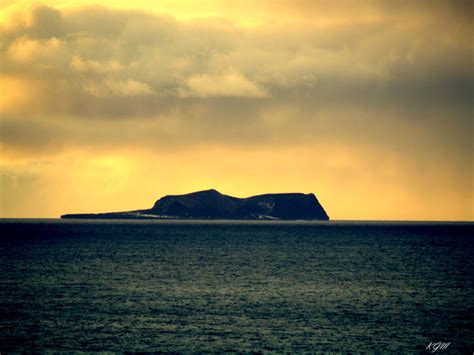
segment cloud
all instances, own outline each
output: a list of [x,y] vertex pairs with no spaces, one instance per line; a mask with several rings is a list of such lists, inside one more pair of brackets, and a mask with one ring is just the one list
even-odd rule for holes
[[[391,4],[370,2],[359,8],[349,1],[345,1],[347,12],[342,11],[342,3],[312,2],[299,1],[294,4],[280,1],[270,12],[287,9],[298,18],[306,13],[321,17],[318,11],[327,10],[332,16],[341,18],[322,27],[304,22],[300,25],[268,24],[253,28],[240,27],[233,22],[215,19],[183,22],[170,17],[136,10],[118,10],[95,6],[62,10],[41,6],[17,15],[12,25],[5,24],[0,49],[1,75],[41,82],[39,92],[32,90],[29,94],[37,97],[45,94],[44,88],[59,95],[55,100],[43,99],[44,104],[31,106],[31,114],[52,114],[90,118],[91,110],[83,108],[88,100],[102,98],[94,104],[96,115],[114,117],[122,97],[136,97],[123,108],[123,116],[139,111],[152,116],[163,114],[170,105],[181,105],[181,99],[197,98],[206,99],[237,97],[248,99],[271,97],[276,100],[307,96],[316,98],[320,105],[363,105],[387,100],[424,106],[462,100],[467,104],[472,86],[470,23],[463,21],[453,24],[453,11],[440,11],[448,7],[436,2],[436,6],[399,4],[403,21],[396,21]],[[160,104],[146,103],[140,98],[145,95],[155,95],[161,98]],[[375,20],[359,21],[370,15]],[[24,115],[25,107],[16,107]],[[352,21],[352,12],[358,14]],[[12,106],[8,114],[15,113]],[[446,26],[437,26],[444,21]],[[458,85],[461,77],[463,85]]]
[[143,95],[153,95],[154,92],[150,86],[146,83],[140,82],[136,80],[130,79],[121,81],[117,80],[111,80],[109,79],[102,82],[91,81],[83,85],[84,91],[93,96],[98,98],[102,98],[116,96],[122,97],[129,96],[131,97]]
[[74,69],[81,72],[85,72],[89,71],[101,73],[114,72],[124,69],[122,65],[118,61],[114,60],[103,61],[91,60],[84,60],[80,58],[82,57],[77,56],[73,56],[69,65]]
[[48,38],[55,37],[59,35],[63,32],[62,23],[62,16],[61,12],[53,8],[43,5],[38,5],[40,6],[33,7],[31,11],[27,14],[26,19],[26,24],[30,30],[33,35],[38,38]]
[[209,97],[237,97],[258,98],[267,97],[268,95],[265,91],[236,71],[231,70],[226,73],[219,75],[191,75],[186,81],[187,88],[182,91],[182,97],[190,97],[195,96],[204,98]]
[[62,42],[54,37],[46,39],[40,40],[30,38],[27,34],[13,41],[8,49],[8,56],[13,61],[19,64],[29,65],[36,63],[45,66],[51,66],[54,62],[56,57],[62,55]]
[[[133,122],[147,120],[159,131],[168,129],[170,120],[186,134],[187,127],[192,127],[196,139],[186,138],[191,142],[223,136],[214,130],[238,133],[242,141],[253,140],[258,133],[262,142],[286,134],[289,142],[306,135],[308,127],[333,128],[342,112],[348,122],[352,119],[351,112],[368,112],[367,123],[372,126],[374,111],[378,115],[377,120],[385,122],[419,120],[421,116],[431,117],[425,110],[455,113],[460,121],[456,125],[469,125],[473,85],[470,30],[472,24],[462,21],[447,28],[433,25],[440,22],[451,23],[457,12],[441,1],[432,7],[419,2],[412,5],[402,1],[397,12],[389,3],[368,1],[360,8],[350,1],[332,3],[326,2],[282,2],[271,8],[270,2],[262,2],[274,15],[286,9],[297,18],[306,14],[323,17],[319,12],[325,9],[332,17],[340,19],[322,26],[309,23],[287,25],[269,23],[249,28],[228,20],[212,18],[181,22],[170,16],[135,10],[114,9],[96,6],[56,9],[44,6],[35,7],[13,16],[10,24],[4,24],[4,35],[0,40],[0,78],[9,90],[0,104],[5,115],[14,119],[28,121],[42,119],[53,125],[74,120],[88,122],[96,120]],[[268,117],[268,111],[277,117],[287,116],[278,121]],[[396,21],[394,12],[402,16],[403,21]],[[256,4],[257,12],[263,8]]]

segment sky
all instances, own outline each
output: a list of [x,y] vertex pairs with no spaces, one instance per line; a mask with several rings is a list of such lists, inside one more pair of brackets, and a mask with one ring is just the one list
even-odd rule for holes
[[119,211],[148,208],[161,196],[214,188],[222,193],[242,197],[265,193],[292,192],[314,193],[332,219],[393,220],[474,220],[473,183],[473,1],[409,0],[230,0],[94,1],[81,0],[37,2],[3,0],[0,4],[0,218],[56,218],[66,213]]

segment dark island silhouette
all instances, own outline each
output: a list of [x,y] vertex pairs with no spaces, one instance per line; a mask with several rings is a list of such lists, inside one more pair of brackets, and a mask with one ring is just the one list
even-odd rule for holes
[[158,200],[151,209],[138,210],[122,212],[115,212],[91,214],[65,214],[60,217],[64,219],[224,219],[271,220],[329,220],[329,217],[314,194],[291,193],[266,194],[242,198],[238,198],[222,194],[213,189],[181,195],[167,195]]

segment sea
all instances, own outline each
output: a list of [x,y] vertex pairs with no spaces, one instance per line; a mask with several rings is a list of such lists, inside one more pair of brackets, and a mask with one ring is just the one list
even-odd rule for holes
[[5,220],[0,220],[0,353],[23,352],[131,352],[214,353],[229,352],[250,353],[358,353],[363,352],[434,353],[459,353],[472,354],[474,350],[474,223],[392,222],[361,222],[339,221],[321,222],[237,221],[75,220]]

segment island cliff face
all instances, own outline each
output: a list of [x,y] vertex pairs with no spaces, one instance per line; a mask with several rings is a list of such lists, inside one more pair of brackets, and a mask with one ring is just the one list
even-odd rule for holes
[[93,219],[268,219],[295,220],[299,219],[306,220],[329,220],[328,216],[314,194],[288,193],[259,195],[246,198],[238,198],[222,194],[213,189],[182,195],[168,195],[158,200],[151,209],[122,212],[117,212],[94,214],[66,214],[60,218]]

